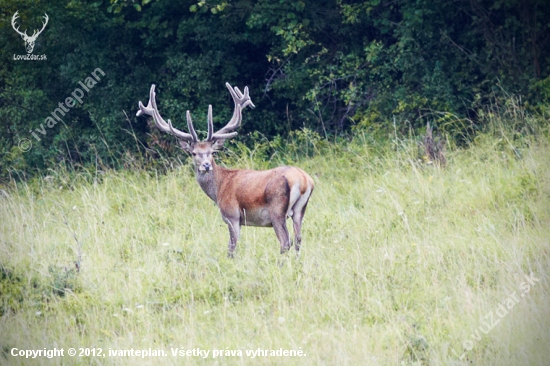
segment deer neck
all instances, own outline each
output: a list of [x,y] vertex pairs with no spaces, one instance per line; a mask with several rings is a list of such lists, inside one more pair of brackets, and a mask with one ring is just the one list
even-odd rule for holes
[[217,194],[219,185],[221,181],[221,175],[223,175],[223,168],[217,166],[214,161],[212,169],[208,172],[201,172],[195,167],[196,179],[202,189],[210,199],[212,199],[217,205]]

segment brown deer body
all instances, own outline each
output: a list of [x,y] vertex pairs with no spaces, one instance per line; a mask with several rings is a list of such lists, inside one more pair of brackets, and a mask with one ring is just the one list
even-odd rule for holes
[[295,250],[299,253],[301,242],[301,226],[307,205],[314,188],[314,183],[311,177],[301,169],[294,167],[280,167],[265,171],[229,169],[218,166],[213,157],[214,152],[222,147],[225,140],[238,134],[233,131],[239,127],[242,119],[242,110],[247,106],[254,106],[245,87],[244,94],[237,88],[233,88],[226,83],[235,103],[233,117],[227,125],[216,133],[213,132],[212,107],[209,105],[208,118],[208,135],[205,141],[200,142],[194,129],[189,111],[187,113],[188,133],[175,129],[169,121],[164,121],[160,115],[156,106],[154,84],[151,88],[149,102],[146,108],[140,101],[138,115],[145,114],[153,117],[157,128],[177,136],[183,149],[192,154],[197,181],[203,190],[219,207],[223,220],[227,223],[230,235],[227,254],[232,257],[240,234],[240,225],[250,226],[273,227],[280,243],[281,253],[286,252],[292,244],[286,225],[286,218],[291,217],[293,221]]

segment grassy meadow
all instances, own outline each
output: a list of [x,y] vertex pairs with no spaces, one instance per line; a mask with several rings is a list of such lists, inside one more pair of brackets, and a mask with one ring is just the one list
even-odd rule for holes
[[[141,169],[68,173],[60,169],[31,182],[13,184],[0,199],[0,365],[134,365],[187,364],[246,365],[251,364],[336,365],[548,365],[550,358],[550,142],[547,133],[522,135],[498,128],[478,135],[468,147],[447,146],[445,167],[423,159],[414,136],[392,137],[382,142],[359,132],[352,141],[332,144],[303,132],[273,154],[236,145],[221,163],[233,167],[262,169],[285,164],[300,166],[314,178],[316,187],[305,215],[301,255],[296,257],[294,250],[280,256],[279,245],[272,228],[243,227],[234,260],[227,258],[228,231],[216,207],[200,189],[185,155],[164,174]],[[27,359],[10,355],[12,349],[55,348],[102,348],[104,355],[110,349],[165,349],[167,357],[72,357]],[[245,350],[302,350],[302,357],[246,356]],[[170,348],[211,350],[209,358],[173,356]],[[243,356],[221,355],[213,359],[213,350],[242,350]]]

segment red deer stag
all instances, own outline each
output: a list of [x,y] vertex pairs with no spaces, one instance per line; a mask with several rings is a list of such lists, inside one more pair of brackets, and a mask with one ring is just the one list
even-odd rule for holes
[[292,166],[280,167],[264,171],[229,169],[219,166],[215,162],[213,154],[223,146],[224,141],[237,135],[236,129],[240,126],[242,119],[242,110],[248,106],[254,108],[247,86],[243,92],[225,83],[234,101],[234,111],[231,120],[219,132],[214,132],[211,104],[209,107],[207,120],[208,128],[206,140],[200,141],[194,128],[189,110],[186,114],[189,134],[173,127],[169,118],[166,122],[160,115],[155,101],[155,85],[151,86],[149,103],[145,107],[140,101],[137,116],[144,114],[152,117],[157,128],[175,136],[183,149],[192,155],[197,181],[202,189],[219,207],[223,220],[227,223],[229,231],[228,257],[232,257],[239,237],[241,225],[250,226],[273,227],[280,243],[281,253],[287,252],[292,244],[286,224],[286,217],[292,217],[295,237],[294,243],[297,254],[299,253],[301,241],[301,226],[308,201],[314,188],[314,183],[311,177],[301,169]]

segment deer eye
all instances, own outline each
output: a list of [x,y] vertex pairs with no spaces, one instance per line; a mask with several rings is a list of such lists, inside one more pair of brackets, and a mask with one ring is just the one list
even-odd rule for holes
[[197,154],[194,152],[192,152],[192,156],[196,156]]

